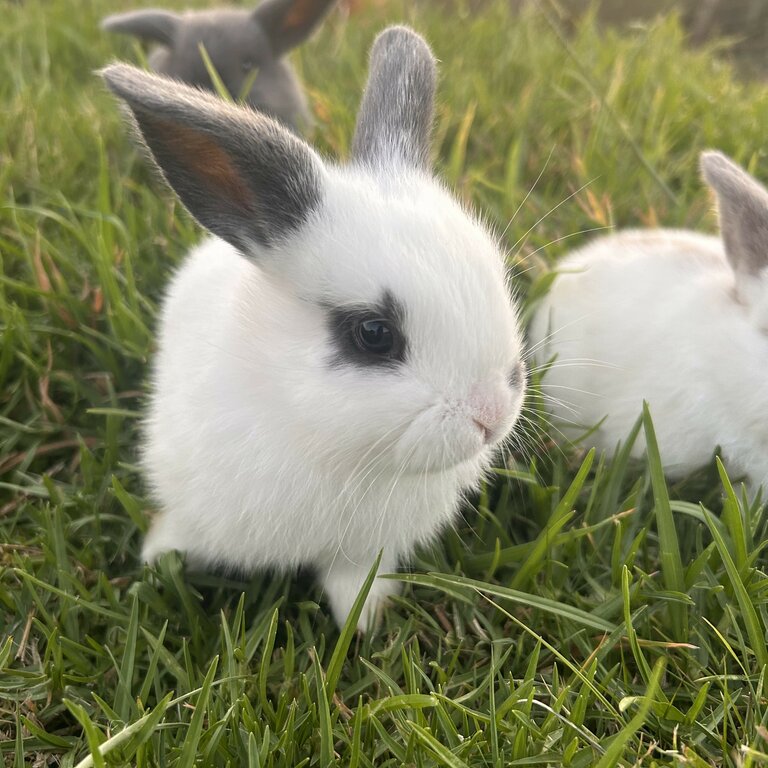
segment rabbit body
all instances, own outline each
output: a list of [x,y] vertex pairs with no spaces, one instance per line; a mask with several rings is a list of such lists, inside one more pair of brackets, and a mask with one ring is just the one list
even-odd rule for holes
[[[552,288],[538,309],[531,326],[531,342],[539,347],[537,357],[541,363],[554,359],[541,384],[552,406],[557,428],[572,437],[600,422],[598,429],[586,438],[600,448],[611,452],[627,437],[647,400],[650,408],[665,470],[673,478],[683,476],[707,463],[718,445],[733,477],[748,475],[754,484],[768,483],[768,428],[764,416],[768,411],[768,276],[759,259],[739,254],[745,240],[737,241],[738,222],[729,219],[722,238],[675,230],[626,231],[598,240],[562,259]],[[756,211],[742,227],[758,233],[764,190],[720,154],[708,153],[702,161],[705,174],[721,200],[721,224],[732,209]],[[646,446],[641,432],[633,449],[634,456],[642,456]],[[757,250],[768,229],[768,208],[765,204],[765,230],[750,247]],[[763,253],[768,258],[768,241],[765,237]],[[735,198],[745,194],[747,202]]]
[[[143,463],[151,486],[164,511],[154,525],[142,554],[149,561],[170,548],[186,552],[193,566],[215,565],[248,570],[266,567],[290,569],[312,563],[321,576],[351,573],[350,586],[342,598],[328,588],[337,616],[345,617],[379,549],[386,550],[381,569],[390,572],[419,544],[425,543],[454,518],[462,491],[476,485],[493,454],[492,446],[463,462],[479,442],[470,421],[459,445],[444,447],[438,457],[434,441],[420,451],[418,443],[430,425],[420,414],[433,407],[436,394],[458,379],[469,390],[477,377],[471,359],[424,359],[411,380],[400,375],[384,393],[379,377],[328,366],[334,344],[324,308],[298,297],[219,238],[209,240],[192,253],[173,280],[163,309]],[[372,199],[366,183],[351,183],[338,210],[361,228],[361,232],[326,232],[327,243],[360,243],[359,258],[329,275],[334,266],[320,261],[324,273],[300,277],[327,301],[375,303],[384,282],[415,314],[424,294],[437,290],[413,283],[414,271],[403,263],[398,283],[388,254],[394,229],[408,260],[422,247],[424,208],[435,210],[429,241],[442,256],[427,276],[461,305],[465,321],[479,311],[471,305],[478,293],[495,298],[496,326],[515,342],[514,316],[507,308],[501,260],[473,263],[466,253],[494,253],[490,244],[449,224],[464,213],[438,190],[399,202],[399,222],[385,199]],[[426,324],[454,321],[456,304],[448,314],[432,303],[423,308],[424,347],[445,335]],[[503,366],[512,349],[492,350],[493,339],[486,339],[482,354],[474,355],[477,369],[496,357]],[[484,331],[481,327],[453,328],[472,344],[472,333]],[[319,254],[326,249],[315,229],[312,252]],[[353,294],[331,298],[348,284]],[[350,213],[359,201],[365,202],[359,216]],[[411,228],[411,249],[403,245]],[[367,285],[361,285],[359,270],[365,272]],[[472,286],[460,293],[457,282]],[[388,274],[375,274],[379,263]]]
[[[521,370],[522,341],[500,249],[484,227],[466,212],[427,171],[434,65],[426,45],[411,31],[396,27],[381,34],[372,54],[371,74],[358,121],[351,164],[338,168],[320,160],[308,146],[267,120],[187,91],[171,94],[163,80],[119,65],[104,72],[108,83],[127,103],[166,177],[193,212],[218,235],[193,251],[172,281],[163,311],[142,464],[162,509],[145,543],[144,556],[150,561],[169,548],[183,551],[194,566],[218,565],[235,569],[316,567],[337,621],[343,623],[377,554],[383,549],[381,571],[392,571],[419,544],[427,543],[454,518],[463,491],[476,486],[518,418],[525,385]],[[376,580],[359,624],[366,627],[383,599],[396,589],[392,580]],[[259,173],[240,174],[239,151],[250,141],[247,163],[257,164]]]

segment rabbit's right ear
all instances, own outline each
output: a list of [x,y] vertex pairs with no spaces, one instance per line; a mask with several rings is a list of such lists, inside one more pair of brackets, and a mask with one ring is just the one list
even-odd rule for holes
[[702,175],[717,197],[720,228],[728,259],[736,275],[757,275],[768,266],[768,191],[741,168],[720,152],[710,151],[702,153],[700,160]]
[[336,0],[265,0],[253,11],[253,17],[259,24],[268,37],[273,55],[278,58],[308,38]]
[[436,78],[435,60],[427,43],[416,33],[404,26],[395,26],[382,31],[373,45],[370,58],[370,72],[359,112],[352,150],[353,161],[363,164],[383,167],[399,164],[426,170],[430,167],[431,132]]
[[272,246],[302,227],[320,203],[325,169],[317,155],[303,142],[272,119],[248,109],[228,104],[212,96],[167,78],[154,75],[125,64],[113,64],[100,72],[108,87],[127,103],[140,133],[165,178],[187,208],[202,225],[247,255],[253,256],[254,245]]
[[144,40],[156,42],[170,46],[173,42],[176,31],[182,20],[179,15],[164,10],[140,10],[131,12],[111,15],[104,18],[101,23],[101,28],[107,31],[124,34],[129,34]]

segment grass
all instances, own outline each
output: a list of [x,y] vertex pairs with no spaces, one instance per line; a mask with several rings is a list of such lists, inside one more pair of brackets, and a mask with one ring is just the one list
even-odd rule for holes
[[[138,555],[148,501],[134,463],[157,305],[169,274],[200,232],[153,178],[127,138],[115,106],[91,73],[111,57],[137,58],[136,48],[98,32],[97,22],[115,3],[28,0],[3,4],[5,41],[0,54],[0,754],[7,765],[268,766],[758,766],[768,764],[768,747],[766,517],[715,465],[672,487],[663,480],[647,413],[643,422],[651,449],[646,464],[574,449],[564,452],[532,430],[527,453],[509,460],[457,525],[399,576],[406,586],[377,631],[362,637],[335,628],[310,577],[256,574],[248,581],[185,573],[178,557],[169,554],[154,571],[141,566]],[[566,39],[544,6],[513,16],[505,0],[444,4],[393,2],[359,4],[350,17],[337,13],[296,57],[318,118],[316,141],[329,156],[347,153],[370,41],[385,21],[407,20],[427,35],[442,63],[436,138],[439,170],[460,195],[473,202],[505,237],[527,308],[547,286],[547,270],[567,248],[584,241],[590,230],[625,225],[715,226],[696,171],[699,150],[717,146],[763,177],[768,90],[759,83],[741,84],[712,48],[690,52],[674,18],[619,34],[597,28],[589,17]]]

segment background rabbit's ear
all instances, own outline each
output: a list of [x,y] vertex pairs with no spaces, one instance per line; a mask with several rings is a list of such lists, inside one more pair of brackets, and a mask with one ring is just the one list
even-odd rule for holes
[[170,12],[159,10],[140,10],[131,12],[111,15],[103,19],[101,23],[101,28],[111,32],[133,35],[141,39],[160,43],[166,45],[172,45],[178,26],[182,21],[180,16]]
[[253,17],[257,20],[270,42],[274,56],[278,57],[307,39],[336,0],[265,0],[253,13]]
[[140,133],[165,178],[194,217],[204,226],[249,256],[255,244],[270,246],[299,229],[320,203],[323,164],[309,146],[266,116],[228,104],[197,90],[124,64],[114,64],[100,72],[109,88],[127,103]]
[[371,51],[369,76],[360,108],[353,144],[352,154],[354,162],[384,166],[398,163],[427,170],[430,164],[431,134],[436,76],[436,64],[430,48],[420,36],[406,27],[396,26],[387,29],[378,36]]
[[736,274],[755,275],[768,266],[768,191],[741,168],[720,152],[709,151],[702,154],[700,163],[704,180],[713,189],[717,198],[720,227],[728,259]]

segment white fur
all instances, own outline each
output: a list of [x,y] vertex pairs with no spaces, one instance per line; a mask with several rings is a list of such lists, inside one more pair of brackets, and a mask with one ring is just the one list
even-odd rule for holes
[[[588,438],[600,448],[612,452],[627,436],[642,409],[643,399],[649,403],[665,469],[671,477],[683,476],[710,460],[718,444],[733,478],[746,474],[756,484],[768,484],[768,324],[768,283],[765,274],[737,283],[720,239],[684,230],[628,231],[605,237],[561,260],[553,287],[535,315],[531,330],[532,343],[540,345],[537,356],[540,363],[557,356],[543,383],[544,391],[561,402],[553,407],[557,427],[571,437],[605,418],[598,430]],[[643,455],[645,445],[641,435],[634,448],[635,456]]]
[[[507,291],[503,258],[489,234],[434,181],[414,170],[371,171],[352,167],[327,169],[321,207],[300,232],[278,247],[254,252],[248,260],[220,239],[210,238],[190,254],[171,284],[163,310],[142,461],[161,510],[145,543],[144,557],[150,561],[168,549],[181,549],[196,566],[216,565],[239,569],[316,567],[338,622],[343,622],[379,550],[384,550],[381,572],[391,571],[418,545],[429,541],[453,519],[463,490],[475,486],[519,414],[523,391],[511,389],[506,380],[522,353],[516,313]],[[378,301],[386,290],[404,307],[409,359],[395,371],[334,364],[326,307]],[[364,628],[396,583],[377,579],[360,623]],[[473,418],[487,419],[490,411],[496,428],[491,443],[485,445]]]

